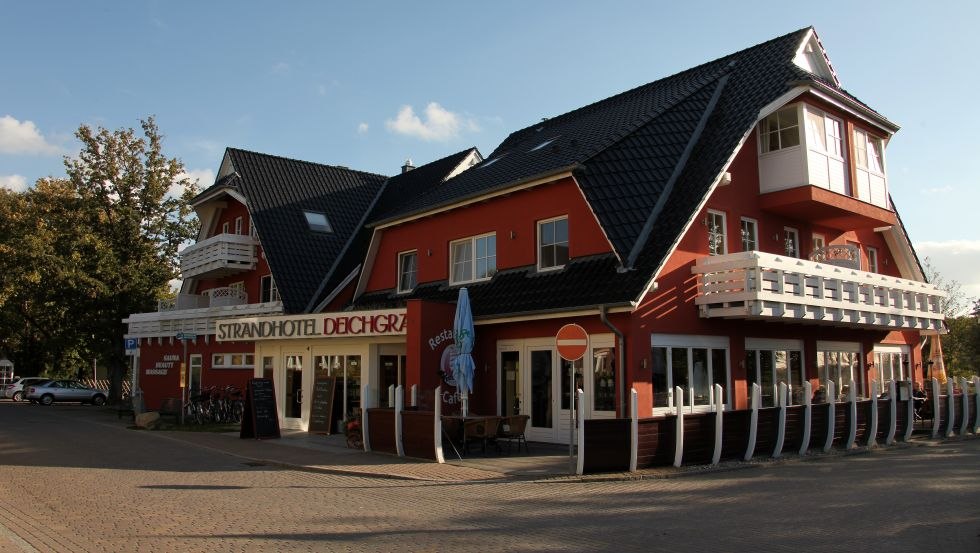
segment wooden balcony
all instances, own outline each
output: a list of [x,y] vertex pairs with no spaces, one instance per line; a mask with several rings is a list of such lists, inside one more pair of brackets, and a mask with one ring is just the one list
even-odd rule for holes
[[698,295],[695,301],[701,317],[747,319],[891,330],[941,330],[944,317],[940,305],[946,294],[933,285],[830,264],[753,251],[700,258],[691,271],[698,276]]
[[183,279],[192,278],[216,278],[255,269],[257,262],[257,240],[251,236],[232,234],[218,234],[190,246],[181,251],[181,271]]
[[179,296],[175,302],[161,305],[158,312],[132,314],[122,321],[128,325],[126,337],[145,338],[160,338],[173,337],[178,333],[190,333],[198,335],[213,335],[215,331],[215,322],[221,319],[283,314],[282,301],[250,304],[227,299],[233,297],[221,295],[214,297],[202,295],[198,296],[180,295],[186,298],[199,298],[203,306],[187,307],[193,304],[187,299],[181,304]]

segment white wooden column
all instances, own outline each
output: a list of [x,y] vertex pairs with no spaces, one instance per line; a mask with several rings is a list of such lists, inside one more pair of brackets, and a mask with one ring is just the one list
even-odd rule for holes
[[832,447],[836,429],[836,395],[837,397],[836,384],[832,381],[828,380],[827,385],[828,408],[827,437],[823,449],[824,453],[829,452]]
[[871,380],[871,411],[869,415],[866,446],[870,448],[876,446],[876,437],[878,426],[878,399],[880,394],[879,383],[877,380]]
[[757,437],[758,415],[759,406],[761,401],[761,387],[754,382],[751,389],[750,418],[748,439],[744,459],[746,461],[750,460],[754,455]]
[[785,438],[786,423],[787,399],[788,388],[785,382],[780,382],[778,386],[778,418],[776,442],[773,450],[771,454],[772,459],[781,457]]
[[387,399],[388,407],[391,408],[395,407],[395,385],[389,385],[387,393]]
[[630,431],[631,437],[630,460],[630,472],[635,472],[637,469],[638,445],[638,394],[635,388],[631,388],[630,399],[630,408],[631,420]]
[[445,463],[444,453],[442,446],[442,423],[441,418],[442,414],[441,397],[441,385],[435,389],[434,414],[434,433],[435,455],[437,463]]
[[888,393],[889,401],[889,418],[890,416],[889,428],[885,438],[885,444],[890,445],[894,443],[897,426],[897,399],[896,395],[897,389],[896,382],[892,379],[889,383]]
[[396,450],[398,457],[405,457],[403,442],[403,427],[402,414],[404,407],[404,402],[402,394],[404,388],[400,385],[394,389],[395,406],[394,404],[395,414],[395,424],[394,426]]
[[913,388],[914,384],[912,380],[906,380],[909,395],[907,406],[907,424],[904,436],[903,441],[908,442],[911,438],[915,421],[915,403],[913,394]]
[[418,408],[418,384],[413,384],[410,389],[410,406]]
[[715,431],[714,450],[711,465],[717,465],[720,461],[723,443],[723,422],[724,410],[723,389],[720,384],[714,384],[714,395],[715,403],[714,407],[715,413]]
[[[582,475],[584,472],[585,444],[584,427],[585,422],[584,409],[578,409],[575,411],[577,424],[577,442],[576,474]],[[575,392],[577,399],[576,405],[584,405],[585,397],[583,390],[577,389]]]
[[955,404],[953,392],[953,378],[948,378],[946,383],[947,401],[947,425],[944,434],[946,438],[954,436],[955,411]]
[[853,382],[848,391],[848,399],[850,419],[849,424],[849,434],[845,446],[845,450],[849,450],[855,446],[856,436],[857,417],[856,416],[856,387]]
[[[974,376],[973,380],[977,407],[978,411],[980,411],[980,376]],[[973,430],[975,434],[980,434],[980,414],[979,412],[975,418]]]
[[684,406],[684,391],[680,386],[674,388],[674,396],[676,416],[675,423],[675,453],[673,466],[680,467],[682,463],[683,457],[684,427],[684,416],[683,412]]
[[804,424],[803,435],[799,455],[806,455],[809,445],[811,433],[812,415],[812,386],[808,380],[803,383],[804,407]]
[[962,395],[962,414],[963,418],[961,424],[960,435],[964,436],[968,433],[969,419],[969,389],[966,378],[960,377],[959,381]]
[[938,379],[934,378],[932,380],[932,392],[933,414],[933,426],[931,436],[934,439],[939,437],[940,428],[940,387]]

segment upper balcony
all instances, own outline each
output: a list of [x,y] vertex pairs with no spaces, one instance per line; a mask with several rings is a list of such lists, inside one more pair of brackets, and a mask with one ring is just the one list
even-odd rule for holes
[[702,318],[716,317],[816,324],[885,330],[941,330],[944,318],[941,306],[945,293],[933,285],[835,265],[828,262],[811,261],[755,251],[700,258],[691,271],[699,276],[698,295],[695,301]]
[[257,265],[257,249],[258,241],[252,236],[223,233],[211,237],[187,247],[181,251],[181,272],[184,279],[195,277],[200,278],[217,278],[241,272],[255,269]]
[[[762,120],[759,129],[759,151],[760,206],[765,210],[787,217],[841,230],[890,226],[898,222],[890,204],[884,167],[883,144],[881,139],[857,129],[848,134],[844,122],[810,105],[799,103],[784,108]],[[856,159],[850,159],[852,150]]]

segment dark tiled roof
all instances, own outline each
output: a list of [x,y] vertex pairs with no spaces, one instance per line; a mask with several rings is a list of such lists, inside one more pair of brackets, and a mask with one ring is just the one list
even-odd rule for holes
[[[563,271],[538,275],[532,268],[500,272],[490,281],[470,288],[476,317],[638,300],[649,280],[655,276],[724,168],[754,126],[761,111],[802,80],[826,86],[828,82],[798,68],[791,60],[810,29],[805,28],[512,133],[483,163],[404,203],[399,211],[387,214],[388,220],[419,213],[509,187],[532,178],[571,169],[617,254],[570,263]],[[410,296],[454,300],[455,289],[438,283],[421,286]],[[400,302],[405,300],[387,291],[356,299],[356,305]],[[616,260],[626,262],[631,251],[635,261],[624,270]],[[545,147],[534,148],[553,138]]]
[[[470,148],[389,178],[372,209],[369,218],[377,218],[376,214],[393,211],[405,202],[433,187],[439,186],[471,153],[478,152],[475,148]],[[337,263],[336,269],[327,276],[315,297],[306,308],[310,312],[326,299],[363,261],[369,246],[373,229],[363,225],[355,235]]]
[[[268,263],[276,281],[286,312],[303,312],[345,246],[361,225],[364,216],[385,182],[385,176],[230,148],[226,151],[239,178],[237,185],[245,197]],[[324,213],[333,229],[330,233],[311,232],[303,214],[304,209]]]

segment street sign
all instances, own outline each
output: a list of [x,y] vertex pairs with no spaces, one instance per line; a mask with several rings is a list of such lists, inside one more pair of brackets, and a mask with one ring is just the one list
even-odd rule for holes
[[568,361],[575,361],[583,357],[587,351],[588,343],[588,333],[580,326],[576,324],[567,324],[560,328],[556,337],[556,344],[558,353],[561,358]]
[[181,332],[176,334],[176,339],[183,341],[192,341],[197,339],[197,334],[185,333]]
[[139,351],[138,340],[137,338],[125,338],[124,343],[125,355],[129,356],[133,356],[138,355]]

